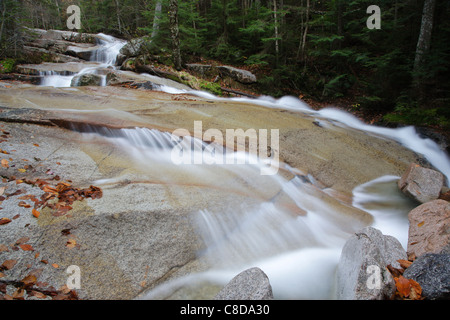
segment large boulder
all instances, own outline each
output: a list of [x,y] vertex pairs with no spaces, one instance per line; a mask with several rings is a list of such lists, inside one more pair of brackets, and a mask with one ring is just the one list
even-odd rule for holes
[[196,64],[186,64],[186,68],[192,72],[202,77],[206,77],[211,76],[215,74],[217,75],[217,71],[212,65]]
[[219,66],[217,68],[222,76],[227,76],[238,82],[242,83],[243,84],[251,84],[257,82],[257,79],[255,75],[250,72],[249,71],[228,66]]
[[422,203],[437,199],[439,196],[444,183],[444,176],[440,172],[430,169],[425,168],[413,163],[403,175],[398,182],[398,186],[401,191],[408,196]]
[[407,250],[408,256],[413,256],[418,257],[426,253],[439,253],[450,248],[450,203],[444,200],[439,199],[421,205],[414,209],[408,214],[409,220],[409,224],[408,245]]
[[150,52],[151,44],[151,40],[147,37],[142,37],[140,38],[132,39],[120,49],[120,54],[125,56],[128,57],[136,57],[142,55],[144,55]]
[[390,298],[395,292],[395,281],[390,273],[387,269],[387,265],[399,268],[399,264],[397,260],[407,258],[406,253],[398,240],[391,236],[382,234],[379,230],[372,227],[366,227],[359,232],[353,235],[344,245],[338,265],[336,278],[337,292],[337,298],[343,300],[379,300]]
[[82,59],[87,61],[91,61],[90,60],[93,54],[97,49],[98,51],[98,46],[88,45],[90,44],[84,45],[79,44],[81,45],[71,45],[66,48],[66,54]]
[[101,85],[103,81],[103,77],[99,75],[95,74],[81,74],[83,75],[78,75],[73,78],[71,84],[72,87],[85,86],[99,86]]
[[246,270],[240,273],[236,276],[215,296],[215,300],[269,300],[273,299],[272,287],[266,274],[259,268],[255,267]]
[[415,260],[412,265],[406,269],[403,275],[405,278],[412,279],[419,283],[422,289],[422,296],[431,300],[450,300],[450,254],[425,254]]

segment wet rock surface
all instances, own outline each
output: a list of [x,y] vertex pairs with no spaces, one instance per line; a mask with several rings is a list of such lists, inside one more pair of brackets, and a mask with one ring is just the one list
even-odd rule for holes
[[371,227],[367,227],[354,235],[348,240],[343,248],[340,260],[338,265],[336,278],[337,284],[337,298],[343,300],[382,300],[391,298],[396,291],[394,279],[387,269],[388,264],[396,267],[400,267],[397,260],[407,258],[406,254],[398,240],[390,236],[384,235],[378,230]]
[[407,268],[404,274],[404,277],[412,279],[416,281],[420,284],[423,291],[423,295],[426,299],[433,300],[450,300],[450,254],[433,254],[429,253],[423,255],[415,260],[411,266]]
[[272,300],[273,298],[272,288],[269,280],[266,274],[260,268],[251,268],[242,272],[236,276],[215,296],[214,300]]
[[418,257],[426,253],[438,253],[446,249],[450,248],[450,202],[443,200],[434,200],[421,205],[416,208],[409,213],[409,229],[408,246],[407,251],[409,256]]

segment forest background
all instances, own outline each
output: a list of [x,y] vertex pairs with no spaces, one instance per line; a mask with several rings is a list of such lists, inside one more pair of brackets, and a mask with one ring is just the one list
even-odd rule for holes
[[[20,52],[30,28],[67,30],[67,7],[74,4],[81,8],[81,32],[103,33],[129,40],[136,37],[149,36],[154,50],[174,57],[173,24],[178,30],[176,45],[183,66],[187,63],[220,63],[247,69],[258,75],[258,93],[273,96],[294,95],[309,101],[342,105],[354,112],[386,125],[411,125],[432,127],[448,133],[450,126],[450,84],[449,80],[450,54],[450,1],[445,0],[176,0],[0,0],[0,72],[11,72],[16,64],[28,62]],[[380,8],[380,28],[368,28],[367,21],[371,16],[366,9],[373,4]],[[176,58],[167,63],[177,66]]]

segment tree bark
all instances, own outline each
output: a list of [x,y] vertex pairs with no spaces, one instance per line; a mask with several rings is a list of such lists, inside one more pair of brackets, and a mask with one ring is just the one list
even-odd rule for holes
[[275,49],[277,61],[278,63],[279,51],[279,42],[278,38],[279,34],[278,25],[278,13],[277,4],[277,0],[273,0],[274,12],[274,22],[275,42]]
[[153,24],[152,33],[151,37],[153,38],[156,37],[159,31],[160,25],[160,18],[162,10],[162,4],[161,0],[159,0],[156,4],[154,17]]
[[430,47],[432,33],[434,12],[435,8],[436,0],[425,0],[423,10],[421,27],[416,49],[414,64],[414,72],[418,72],[422,67],[423,60],[425,55],[428,51]]
[[303,61],[305,58],[306,41],[308,32],[309,22],[310,4],[310,0],[307,0],[306,9],[305,25],[304,30],[302,37],[301,46],[301,55]]
[[120,7],[119,0],[115,0],[116,10],[117,20],[118,28],[120,35],[122,32],[122,30],[120,18]]
[[172,40],[173,52],[172,57],[176,70],[182,70],[182,62],[180,48],[179,32],[178,19],[178,0],[170,0],[169,11],[169,22]]
[[6,10],[6,5],[5,0],[0,0],[0,5],[2,12],[2,20],[0,28],[0,45],[3,39],[3,34],[5,22]]

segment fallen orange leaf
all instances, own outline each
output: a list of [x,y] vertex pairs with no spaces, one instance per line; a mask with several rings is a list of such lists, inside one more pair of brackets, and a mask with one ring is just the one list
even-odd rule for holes
[[34,217],[39,218],[40,214],[40,212],[34,209],[32,209],[32,213]]
[[9,161],[6,159],[2,159],[1,162],[2,167],[8,168],[9,166]]
[[0,225],[4,225],[10,223],[11,221],[11,219],[5,218],[1,218],[0,221]]
[[66,248],[67,247],[70,249],[74,248],[76,245],[76,240],[72,239],[69,239],[66,244]]
[[11,269],[16,265],[17,261],[18,260],[10,259],[12,260],[8,260],[4,261],[2,265],[1,264],[1,268],[3,268],[7,270],[10,270]]
[[37,281],[37,280],[36,276],[31,274],[31,275],[26,276],[21,282],[26,286],[34,285]]
[[27,244],[23,244],[19,246],[22,250],[27,251],[34,251],[33,247],[31,245]]

